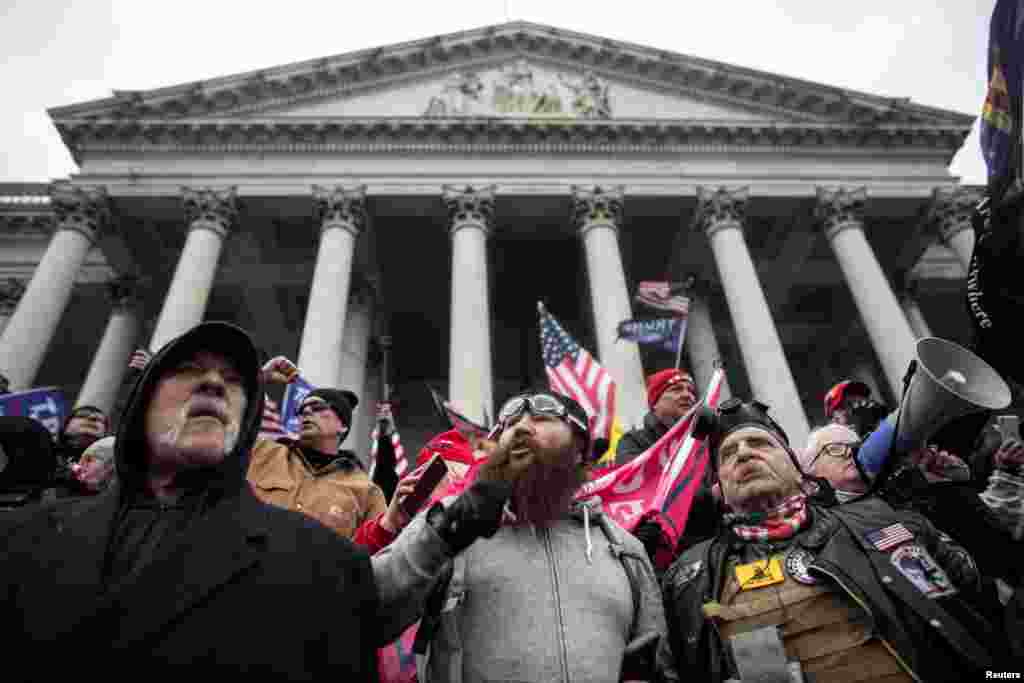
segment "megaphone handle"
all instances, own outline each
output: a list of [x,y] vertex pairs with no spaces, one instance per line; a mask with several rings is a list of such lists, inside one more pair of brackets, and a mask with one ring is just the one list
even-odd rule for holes
[[877,474],[871,487],[871,492],[877,491],[884,483],[894,466],[896,452],[903,409],[910,386],[918,365],[917,360],[913,358],[908,365],[908,369],[903,378],[903,387],[896,412],[896,416],[889,447],[888,457]]

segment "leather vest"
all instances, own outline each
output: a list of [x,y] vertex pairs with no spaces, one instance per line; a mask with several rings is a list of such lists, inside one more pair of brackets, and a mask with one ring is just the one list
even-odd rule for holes
[[[783,581],[755,588],[740,589],[733,562],[727,566],[727,578],[719,603],[705,606],[705,615],[713,621],[724,642],[729,642],[730,637],[765,627],[777,626],[786,656],[790,662],[798,661],[806,679],[841,683],[845,681],[879,681],[894,682],[914,680],[883,640],[872,633],[867,613],[848,597],[822,583],[806,585],[795,580],[787,572],[783,572]],[[781,567],[785,556],[779,556]]]

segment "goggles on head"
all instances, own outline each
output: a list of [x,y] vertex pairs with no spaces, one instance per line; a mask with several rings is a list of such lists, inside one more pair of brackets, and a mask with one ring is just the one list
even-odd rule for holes
[[499,412],[497,424],[492,434],[492,438],[505,429],[511,422],[527,412],[536,416],[552,416],[563,420],[576,429],[585,437],[586,443],[585,451],[589,450],[590,440],[589,420],[582,408],[573,409],[563,400],[550,394],[538,393],[515,396],[504,403]]
[[717,460],[717,450],[722,441],[729,432],[742,427],[759,427],[775,433],[785,448],[789,451],[789,441],[785,432],[767,413],[769,407],[760,401],[752,400],[746,402],[738,398],[732,398],[722,403],[715,410],[706,406],[699,409],[693,433],[695,438],[707,438],[713,457]]

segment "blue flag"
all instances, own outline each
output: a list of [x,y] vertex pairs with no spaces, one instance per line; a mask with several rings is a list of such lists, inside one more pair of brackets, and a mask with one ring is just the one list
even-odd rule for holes
[[1024,76],[1024,18],[1024,0],[998,0],[991,19],[987,77],[988,91],[983,107],[980,123],[980,139],[982,152],[988,169],[989,184],[1004,179],[1018,171],[1020,165],[1022,80]]
[[39,422],[56,437],[68,416],[66,402],[61,390],[53,387],[45,387],[0,396],[0,416],[17,416],[28,417]]
[[638,320],[628,320],[620,322],[618,326],[618,338],[643,344],[657,344],[666,351],[675,352],[682,343],[685,335],[686,323],[686,318],[659,318],[661,319]]
[[285,431],[292,434],[298,434],[301,430],[301,421],[298,412],[302,402],[308,394],[316,389],[302,378],[298,377],[287,386],[282,403],[281,420]]

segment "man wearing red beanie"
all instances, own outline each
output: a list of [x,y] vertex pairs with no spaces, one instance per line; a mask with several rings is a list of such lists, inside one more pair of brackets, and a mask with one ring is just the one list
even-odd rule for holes
[[[628,462],[646,451],[697,403],[698,397],[696,386],[689,371],[672,368],[659,371],[647,378],[648,403],[652,411],[645,416],[643,426],[627,433],[619,441],[616,457],[616,464]],[[676,548],[667,548],[658,523],[647,520],[640,523],[633,531],[644,543],[652,560],[660,569],[664,569],[664,562],[692,545],[714,535],[720,516],[719,505],[711,490],[715,482],[712,468],[706,468],[704,480],[695,495],[686,526]],[[670,552],[659,552],[659,548]]]
[[624,434],[618,444],[616,455],[616,464],[622,464],[630,461],[651,447],[673,424],[687,413],[697,401],[697,390],[689,371],[672,368],[660,371],[647,378],[647,390],[648,404],[651,410],[644,418],[643,426]]

